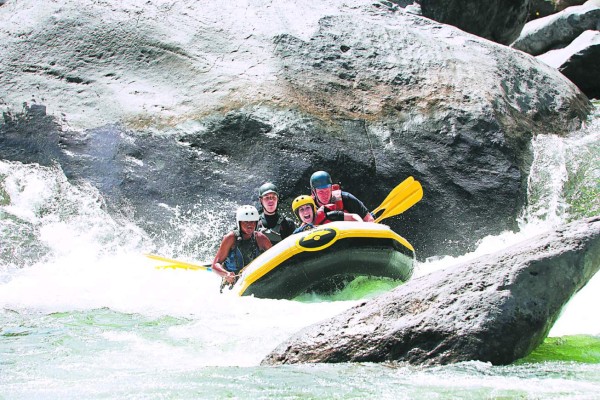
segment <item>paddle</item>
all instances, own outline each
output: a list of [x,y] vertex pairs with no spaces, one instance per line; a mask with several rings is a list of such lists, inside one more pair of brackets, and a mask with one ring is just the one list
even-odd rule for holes
[[422,199],[423,195],[422,185],[412,177],[409,177],[393,189],[379,206],[372,212],[375,213],[382,211],[380,215],[375,220],[375,222],[379,222],[382,220],[402,213]]
[[414,177],[410,176],[394,188],[376,209],[372,210],[372,213],[375,214],[385,208],[388,208],[391,200],[399,194],[405,191],[407,187],[409,187],[414,181],[415,183]]
[[169,264],[155,267],[158,269],[176,269],[197,270],[201,270],[212,271],[211,264],[212,263],[194,264],[178,260],[168,258],[152,254],[145,254],[146,257],[156,260],[166,262]]

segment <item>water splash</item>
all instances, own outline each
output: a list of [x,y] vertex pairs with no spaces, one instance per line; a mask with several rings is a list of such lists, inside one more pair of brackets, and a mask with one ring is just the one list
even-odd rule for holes
[[[427,262],[418,264],[414,276],[417,277],[502,250],[570,221],[600,214],[600,104],[597,104],[595,111],[584,128],[566,137],[541,134],[532,138],[532,149],[534,157],[528,179],[528,190],[527,205],[518,221],[519,231],[508,231],[480,239],[475,251],[458,257],[444,256],[431,257]],[[569,303],[550,333],[551,336],[573,335],[581,333],[600,336],[600,322],[595,316],[594,305],[600,303],[600,276],[598,273]]]
[[180,207],[170,207],[166,205],[160,205],[172,216],[159,234],[154,235],[152,239],[156,247],[155,252],[166,257],[179,259],[192,262],[199,259],[203,260],[201,264],[212,259],[215,253],[223,235],[234,226],[234,215],[231,210],[235,210],[237,206],[229,201],[218,204],[206,204],[199,202],[183,213]]
[[34,164],[24,164],[17,162],[0,161],[0,191],[2,198],[0,205],[0,265],[21,267],[40,261],[75,253],[109,254],[139,247],[148,242],[148,238],[143,231],[130,222],[112,217],[105,210],[103,199],[95,188],[86,183],[74,185],[69,182],[59,166],[45,167]]
[[600,214],[600,105],[598,105],[584,128],[566,137],[562,137],[554,135],[536,135],[531,142],[534,156],[528,180],[528,205],[519,220],[521,228],[531,224],[543,224],[550,227],[577,219]]

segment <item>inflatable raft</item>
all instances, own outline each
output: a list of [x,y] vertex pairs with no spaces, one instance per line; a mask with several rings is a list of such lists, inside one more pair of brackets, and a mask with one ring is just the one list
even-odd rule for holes
[[397,234],[386,225],[376,223],[358,222],[333,222],[314,229],[290,236],[259,256],[242,271],[240,278],[234,288],[241,296],[253,295],[260,298],[291,299],[309,290],[320,283],[339,277],[348,276],[365,276],[382,277],[405,281],[411,277],[413,270],[414,250],[408,241]]

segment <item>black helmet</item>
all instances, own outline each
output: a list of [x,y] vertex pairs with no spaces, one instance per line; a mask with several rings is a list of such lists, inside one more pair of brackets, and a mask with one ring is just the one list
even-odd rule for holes
[[332,181],[331,177],[328,172],[322,171],[318,171],[313,173],[310,179],[310,185],[312,190],[325,188],[332,185]]
[[269,182],[265,183],[261,186],[260,187],[258,191],[259,198],[260,198],[267,194],[272,193],[273,193],[279,197],[279,194],[277,188],[273,183]]

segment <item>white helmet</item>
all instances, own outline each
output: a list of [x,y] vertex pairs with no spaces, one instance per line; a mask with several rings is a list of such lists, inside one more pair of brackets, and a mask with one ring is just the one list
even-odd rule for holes
[[258,211],[255,206],[249,205],[243,205],[237,209],[236,214],[236,219],[238,224],[242,221],[250,221],[259,222],[259,217]]

